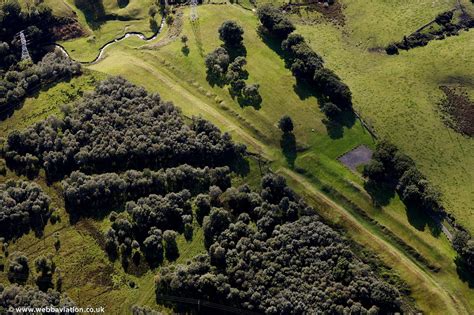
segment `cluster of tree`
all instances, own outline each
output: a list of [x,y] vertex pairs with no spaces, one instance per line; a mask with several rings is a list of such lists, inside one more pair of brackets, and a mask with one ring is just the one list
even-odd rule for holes
[[178,193],[170,193],[164,196],[154,195],[139,199],[137,202],[132,201],[127,203],[126,208],[132,219],[137,231],[136,235],[139,240],[144,239],[152,229],[184,231],[184,224],[192,222],[192,213],[191,206],[189,202],[191,195],[188,190],[184,190]]
[[[79,63],[73,61],[59,51],[57,52],[49,53],[44,56],[41,61],[36,64],[28,63],[22,63],[21,69],[6,71],[0,78],[0,116],[4,116],[10,113],[20,105],[27,96],[32,94],[32,92],[40,88],[61,80],[67,80],[76,75],[81,74],[81,67]],[[23,173],[27,174],[32,171],[30,167],[36,163],[29,161],[29,157],[23,157],[19,163],[26,166]],[[0,43],[0,51],[3,50]]]
[[54,274],[56,270],[56,266],[51,256],[46,257],[44,256],[39,256],[35,261],[35,269],[37,273],[36,283],[39,289],[45,292],[50,288],[54,288],[53,279]]
[[259,33],[271,36],[281,41],[285,39],[296,29],[292,22],[285,16],[281,10],[277,8],[270,4],[266,4],[258,8],[257,14],[261,24],[259,27]]
[[133,201],[127,203],[126,207],[128,218],[118,218],[110,217],[113,221],[111,229],[106,234],[106,251],[113,260],[120,256],[124,267],[127,265],[130,257],[138,264],[141,256],[140,251],[145,257],[149,265],[153,267],[162,263],[164,255],[169,260],[174,260],[180,255],[176,241],[177,231],[183,232],[187,226],[192,228],[192,210],[190,202],[191,195],[188,190],[184,190],[178,193],[170,193],[164,196],[156,195],[152,194],[135,202]]
[[399,53],[399,49],[406,50],[427,45],[431,40],[441,40],[448,36],[453,36],[458,35],[460,30],[465,29],[467,30],[474,27],[474,18],[466,18],[459,19],[459,22],[453,23],[454,11],[451,10],[440,14],[434,20],[438,27],[428,29],[424,28],[408,36],[404,36],[402,41],[389,44],[386,48],[387,54],[394,55]]
[[461,260],[467,268],[470,273],[474,274],[474,238],[473,240],[467,231],[457,230],[454,234],[453,240],[452,241],[454,249],[456,250]]
[[440,194],[438,190],[433,187],[423,174],[419,171],[414,162],[410,157],[403,153],[394,145],[386,141],[380,141],[377,145],[371,162],[364,167],[363,175],[369,179],[369,183],[376,186],[382,183],[388,184],[388,186],[396,188],[401,198],[405,203],[427,211],[444,212],[440,202]]
[[17,238],[27,233],[32,229],[38,232],[43,230],[51,214],[50,207],[50,199],[36,183],[21,181],[9,181],[5,184],[0,184],[0,236],[7,240]]
[[[69,297],[62,295],[57,291],[51,290],[44,292],[32,286],[20,286],[15,284],[7,286],[0,284],[0,314],[13,314],[9,311],[11,307],[15,308],[24,307],[46,307],[67,308],[72,309],[77,306]],[[66,312],[61,313],[61,315],[71,314],[75,314],[75,312]]]
[[10,257],[9,261],[8,274],[7,273],[8,279],[11,283],[24,284],[26,283],[29,277],[30,270],[28,262],[28,258],[21,253],[15,252]]
[[244,68],[247,63],[246,59],[243,55],[246,48],[242,45],[244,31],[241,26],[234,21],[229,21],[224,22],[219,29],[219,37],[224,43],[223,47],[219,47],[207,55],[205,61],[207,69],[207,79],[212,84],[216,84],[222,87],[227,84],[232,97],[237,99],[242,106],[251,106],[258,108],[262,102],[262,98],[259,92],[259,84],[248,84],[245,82],[248,78],[248,73]]
[[348,245],[337,232],[321,222],[312,209],[288,188],[283,177],[267,174],[262,180],[262,189],[260,193],[253,192],[246,186],[231,188],[224,192],[214,191],[196,201],[197,208],[203,207],[210,213],[203,219],[203,225],[207,254],[197,256],[185,265],[175,265],[162,268],[157,281],[156,295],[172,295],[206,300],[232,307],[269,314],[341,313],[390,313],[399,310],[399,293],[397,289],[377,278],[368,266],[361,262],[351,251]]
[[122,174],[108,173],[97,175],[87,175],[76,171],[63,181],[64,194],[66,209],[77,216],[94,215],[105,213],[119,208],[129,201],[155,194],[162,195],[171,192],[177,192],[186,189],[195,194],[209,190],[209,186],[216,185],[224,189],[230,186],[230,171],[228,167],[208,168],[194,168],[188,165],[182,165],[175,168],[163,169],[156,171],[146,170],[142,171],[130,170]]
[[21,56],[21,43],[17,32],[23,31],[29,42],[29,51],[32,57],[36,60],[41,58],[44,54],[43,43],[48,42],[53,35],[51,31],[52,26],[56,25],[59,21],[53,16],[51,8],[41,3],[37,5],[30,6],[22,12],[22,7],[17,0],[1,1],[0,6],[0,69],[6,69],[11,66],[17,64]]
[[324,61],[306,42],[303,36],[299,34],[293,33],[295,29],[294,25],[284,15],[280,10],[270,5],[264,5],[258,9],[258,14],[261,24],[259,31],[262,36],[268,36],[276,40],[281,43],[281,47],[287,66],[299,82],[305,82],[310,88],[315,90],[320,96],[320,103],[321,109],[329,119],[335,119],[342,111],[352,111],[352,94],[348,86],[332,71],[324,67]]
[[[55,263],[52,258],[52,256],[38,256],[34,262],[36,273],[36,277],[35,281],[38,287],[41,291],[46,292],[51,289],[54,289],[55,285],[53,283],[53,277],[57,269]],[[30,268],[28,259],[22,252],[14,252],[9,257],[8,270],[7,277],[10,282],[22,285],[26,284],[30,275]],[[58,275],[56,281],[56,290],[61,291],[62,287],[62,278],[58,270]]]
[[219,129],[209,122],[195,116],[189,126],[185,124],[180,112],[172,103],[162,101],[157,94],[148,94],[143,88],[133,85],[122,78],[114,77],[103,81],[94,92],[87,95],[72,109],[66,111],[63,119],[51,117],[23,131],[15,131],[9,134],[5,148],[5,158],[10,167],[18,172],[26,167],[25,162],[32,161],[34,165],[43,167],[50,182],[59,179],[77,169],[86,173],[99,173],[148,168],[155,169],[170,167],[187,163],[193,166],[207,166],[211,167],[228,165],[242,156],[246,146],[234,144],[229,134],[222,134]]

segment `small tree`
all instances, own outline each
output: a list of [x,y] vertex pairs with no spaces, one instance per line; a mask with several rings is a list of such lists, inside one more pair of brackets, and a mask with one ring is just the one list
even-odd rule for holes
[[172,25],[174,21],[174,17],[171,15],[167,15],[166,20],[166,24],[168,25]]
[[187,35],[182,35],[181,40],[181,42],[185,45],[183,46],[187,46],[187,44],[188,40],[189,40]]
[[13,283],[23,284],[27,281],[29,274],[29,270],[28,261],[27,257],[21,254],[16,254],[15,252],[12,256],[9,262],[8,275],[8,280]]
[[150,265],[155,266],[159,264],[163,261],[163,241],[162,234],[161,230],[155,228],[149,231],[149,236],[143,241],[143,247],[146,259]]
[[168,230],[164,232],[163,236],[165,243],[165,254],[167,259],[171,261],[172,261],[176,260],[179,256],[179,251],[178,246],[176,241],[177,233],[172,230]]
[[243,93],[242,92],[246,85],[245,81],[240,79],[236,79],[238,80],[232,80],[230,83],[230,87],[229,89],[232,96],[239,96]]
[[386,50],[385,48],[387,54],[390,55],[398,55],[399,53],[398,47],[394,44],[389,44],[386,48]]
[[251,84],[245,86],[242,91],[242,96],[244,100],[245,103],[251,106],[258,107],[262,102],[262,98],[259,92],[259,84]]
[[214,84],[218,83],[222,85],[222,80],[223,80],[229,66],[230,60],[229,54],[226,49],[220,47],[215,50],[207,55],[205,59],[207,70],[208,80]]
[[241,26],[239,25],[234,21],[228,20],[223,23],[219,29],[219,35],[220,39],[224,42],[227,47],[238,47],[242,45],[243,37],[244,32]]
[[181,38],[181,42],[183,43],[183,46],[181,50],[182,50],[183,54],[188,55],[190,51],[188,46],[187,43],[189,39],[188,39],[187,35],[183,35]]
[[293,122],[290,116],[286,115],[283,115],[279,121],[278,126],[281,130],[282,132],[286,133],[290,133],[293,131],[294,127]]
[[53,280],[53,275],[56,269],[55,264],[50,257],[39,256],[35,261],[35,268],[38,275],[36,281],[39,288],[43,291],[47,291],[48,289],[53,287],[52,278]]
[[321,106],[321,110],[328,118],[332,119],[336,117],[341,113],[341,109],[338,106],[331,102],[326,102]]

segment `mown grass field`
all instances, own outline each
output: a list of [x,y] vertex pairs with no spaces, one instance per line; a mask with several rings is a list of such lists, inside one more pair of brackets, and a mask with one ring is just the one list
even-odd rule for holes
[[[281,153],[276,122],[285,113],[291,114],[296,124],[295,134],[300,147],[306,149],[298,154],[295,165],[311,175],[311,184],[318,188],[333,187],[366,211],[369,215],[423,255],[429,262],[442,268],[439,273],[434,274],[422,266],[418,266],[452,295],[456,305],[463,305],[472,309],[473,292],[468,289],[468,285],[459,280],[453,260],[455,255],[444,235],[435,235],[430,231],[428,218],[420,223],[409,222],[415,220],[396,197],[385,208],[375,208],[362,188],[363,182],[359,176],[350,172],[335,160],[338,156],[360,144],[373,145],[371,137],[357,122],[350,128],[343,128],[341,135],[331,137],[322,122],[322,116],[313,97],[300,98],[294,88],[295,81],[277,53],[264,44],[255,32],[257,21],[252,13],[234,6],[204,6],[199,9],[200,18],[198,24],[193,26],[186,20],[183,33],[189,37],[190,54],[186,56],[181,51],[182,43],[177,41],[156,51],[140,49],[136,42],[123,42],[108,52],[105,59],[91,68],[98,71],[123,76],[154,91],[158,91],[166,99],[172,100],[188,115],[200,114],[233,134],[235,138],[248,144],[251,150],[266,153],[274,162],[271,167],[276,170],[282,167],[286,169],[287,163]],[[231,99],[226,89],[211,86],[207,83],[204,64],[204,56],[220,44],[216,30],[225,19],[236,19],[245,29],[244,43],[247,49],[248,70],[250,74],[249,82],[259,82],[264,100],[260,109],[242,108]],[[448,306],[433,298],[437,294],[432,292],[432,283],[424,283],[401,267],[393,266],[412,287],[415,296],[424,310],[434,310],[440,307],[448,311]],[[325,56],[328,66],[346,79],[341,63],[326,56],[339,41],[332,43],[328,37],[319,37],[317,42],[312,28],[301,26],[300,31],[308,37],[315,49]],[[370,101],[358,96],[354,90],[357,109]],[[349,232],[352,237],[364,243],[371,241],[358,233]],[[357,63],[346,54],[344,62]],[[373,227],[366,227],[376,234],[384,234]],[[249,140],[248,135],[261,141],[256,144]],[[317,26],[326,29],[333,29],[332,24]],[[328,219],[340,223],[338,219],[328,215]],[[125,59],[129,61],[126,66],[118,61]],[[352,88],[353,81],[346,80]],[[343,38],[334,37],[344,43]],[[334,34],[341,30],[334,28]],[[379,58],[389,58],[377,54]]]

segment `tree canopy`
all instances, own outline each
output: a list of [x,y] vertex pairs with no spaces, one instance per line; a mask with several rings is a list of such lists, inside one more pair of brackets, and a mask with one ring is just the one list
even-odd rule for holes
[[378,278],[371,269],[353,254],[345,240],[335,231],[320,221],[314,210],[287,187],[284,178],[274,175],[268,175],[263,178],[261,193],[252,192],[247,186],[229,189],[218,196],[210,213],[204,219],[203,226],[207,253],[196,257],[185,265],[175,265],[162,268],[157,282],[156,295],[164,294],[201,299],[246,310],[272,314],[304,314],[309,312],[332,313],[384,313],[399,310],[399,293],[397,289]]
[[70,111],[62,119],[51,117],[23,131],[14,131],[8,137],[6,148],[6,160],[13,169],[20,171],[24,165],[22,161],[28,158],[34,159],[35,163],[43,167],[49,180],[61,179],[76,169],[86,173],[99,173],[121,171],[135,169],[171,167],[187,163],[193,166],[224,166],[234,159],[239,158],[245,150],[244,146],[234,144],[227,133],[223,134],[215,126],[201,118],[195,116],[189,126],[185,124],[179,110],[170,103],[162,101],[158,94],[149,94],[142,88],[136,86],[121,78],[114,77],[102,82],[93,93],[87,95]]
[[51,214],[50,205],[50,199],[36,183],[21,181],[9,181],[5,184],[0,184],[0,236],[8,240],[17,238],[27,233],[32,229],[39,233],[43,230]]

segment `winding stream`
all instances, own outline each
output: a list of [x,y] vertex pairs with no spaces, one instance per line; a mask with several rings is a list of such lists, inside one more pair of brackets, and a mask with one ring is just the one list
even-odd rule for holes
[[123,35],[112,40],[104,44],[99,50],[99,54],[91,61],[83,62],[85,61],[79,61],[72,58],[65,48],[65,47],[60,44],[56,43],[51,44],[60,50],[64,54],[69,58],[80,63],[84,65],[90,65],[95,64],[101,60],[106,49],[111,46],[128,38],[133,36],[137,37],[146,42],[154,41],[161,33],[163,29],[165,23],[165,19],[163,16],[159,29],[150,37],[146,37],[143,33],[137,32],[128,32]]

